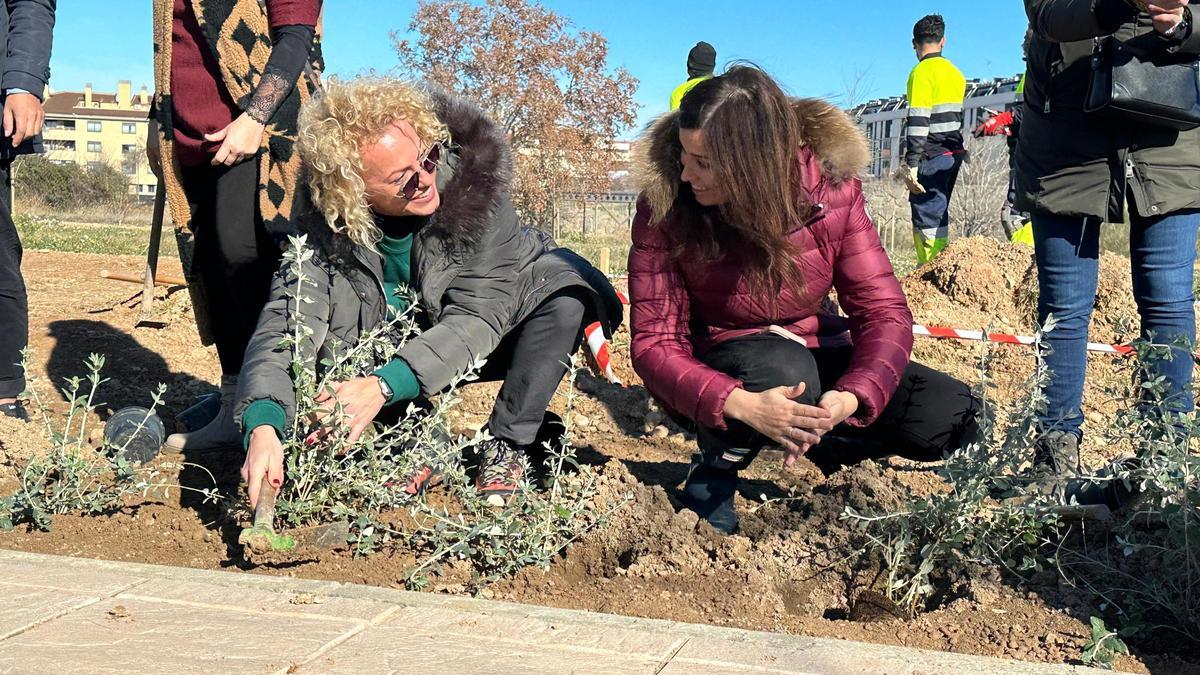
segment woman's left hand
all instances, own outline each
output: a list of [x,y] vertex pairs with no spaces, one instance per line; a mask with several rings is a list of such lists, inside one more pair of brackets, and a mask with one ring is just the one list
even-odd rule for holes
[[[377,376],[372,375],[333,384],[314,400],[318,403],[340,403],[344,414],[350,425],[350,431],[347,440],[354,443],[373,421],[386,403]],[[308,437],[310,443],[329,434],[330,412],[322,421],[322,428]]]
[[212,161],[213,166],[221,165],[232,166],[256,155],[261,147],[262,137],[265,131],[264,125],[243,113],[226,127],[210,134],[205,134],[204,138],[208,141],[221,143]]
[[860,405],[856,396],[848,392],[836,390],[829,390],[823,394],[818,403],[818,407],[827,410],[831,415],[833,426],[840,424],[855,413]]

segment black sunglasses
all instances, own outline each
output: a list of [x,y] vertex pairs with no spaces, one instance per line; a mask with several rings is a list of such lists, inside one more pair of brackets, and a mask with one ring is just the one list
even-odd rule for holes
[[[425,172],[432,174],[436,169],[437,163],[440,158],[440,153],[441,143],[435,143],[418,163]],[[414,171],[413,176],[402,186],[401,193],[405,200],[412,200],[419,188],[420,184],[420,171]]]

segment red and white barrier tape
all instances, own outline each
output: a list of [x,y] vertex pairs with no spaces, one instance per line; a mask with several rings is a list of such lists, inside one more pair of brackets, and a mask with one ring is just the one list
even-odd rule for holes
[[[964,330],[946,327],[913,325],[913,334],[937,338],[982,341],[1010,344],[1033,345],[1036,341],[1035,337],[1000,333],[988,333],[981,331]],[[1090,342],[1086,344],[1088,351],[1126,355],[1134,352],[1133,348],[1127,345],[1118,345]]]
[[585,328],[584,333],[588,348],[593,358],[594,365],[599,374],[612,384],[622,384],[621,380],[616,376],[612,368],[610,351],[608,342],[605,336],[600,322],[594,322]]
[[[1031,336],[960,329],[937,326],[913,325],[913,334],[941,339],[952,339],[1032,346],[1036,343],[1036,338]],[[598,322],[592,324],[584,330],[589,349],[600,372],[610,383],[622,384],[612,371],[610,349]],[[1132,346],[1091,342],[1087,342],[1087,351],[1124,355],[1132,354],[1134,350]],[[629,299],[618,290],[617,295],[623,304],[629,305]],[[1200,364],[1200,352],[1194,356]],[[626,278],[622,275],[611,279]]]
[[[585,342],[592,357],[592,363],[598,375],[602,376],[611,383],[619,385],[623,384],[613,371],[611,359],[611,352],[608,340],[605,336],[600,322],[593,322],[584,329]],[[629,305],[629,300],[621,291],[615,291],[619,299],[624,305]]]

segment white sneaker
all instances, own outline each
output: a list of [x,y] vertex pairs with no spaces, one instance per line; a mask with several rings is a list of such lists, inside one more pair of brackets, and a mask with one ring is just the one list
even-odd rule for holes
[[221,407],[219,413],[209,424],[193,432],[172,434],[165,441],[164,446],[175,452],[242,449],[243,436],[236,423],[234,416],[238,386],[238,376],[222,376],[221,387]]

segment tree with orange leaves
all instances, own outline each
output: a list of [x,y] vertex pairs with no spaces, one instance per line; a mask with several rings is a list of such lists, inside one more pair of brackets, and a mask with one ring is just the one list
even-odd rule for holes
[[488,0],[482,6],[464,0],[421,0],[408,29],[416,37],[411,41],[393,32],[392,39],[403,70],[460,94],[480,104],[507,133],[514,150],[514,202],[531,219],[544,225],[555,195],[564,192],[605,192],[616,160],[608,144],[635,122],[637,106],[632,99],[639,82],[624,68],[608,68],[608,43],[599,33],[573,29],[570,21],[528,0]]

